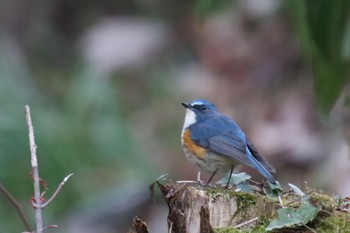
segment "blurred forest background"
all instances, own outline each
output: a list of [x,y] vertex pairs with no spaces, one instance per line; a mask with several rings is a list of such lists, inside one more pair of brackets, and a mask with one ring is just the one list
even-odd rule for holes
[[[199,0],[189,1],[153,0],[85,1],[55,0],[40,1],[2,0],[0,4],[0,180],[23,205],[25,211],[33,222],[33,211],[29,204],[32,193],[30,154],[24,114],[24,104],[30,105],[38,149],[40,176],[48,183],[48,197],[65,176],[74,173],[54,202],[44,210],[44,224],[59,224],[58,232],[127,232],[135,215],[147,221],[153,232],[166,232],[166,220],[167,208],[159,196],[154,203],[150,198],[147,186],[164,173],[172,180],[194,180],[197,172],[186,160],[180,144],[180,135],[185,112],[180,102],[198,98],[209,98],[226,114],[232,116],[246,132],[259,150],[277,169],[277,177],[285,188],[288,182],[305,187],[305,180],[309,186],[342,195],[350,195],[350,171],[349,152],[350,130],[350,89],[349,85],[350,53],[350,1],[306,0],[281,1],[277,0]],[[22,232],[24,228],[14,208],[0,194],[0,220],[1,232]],[[259,182],[263,177],[244,167]]]

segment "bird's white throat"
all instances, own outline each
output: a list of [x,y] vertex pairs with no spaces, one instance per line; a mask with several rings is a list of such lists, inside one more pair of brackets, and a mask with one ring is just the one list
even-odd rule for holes
[[191,110],[190,109],[186,109],[186,113],[183,127],[183,131],[187,128],[195,123],[196,123],[196,117],[195,113]]

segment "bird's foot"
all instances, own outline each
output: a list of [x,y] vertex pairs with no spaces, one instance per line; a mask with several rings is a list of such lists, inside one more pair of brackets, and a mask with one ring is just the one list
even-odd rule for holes
[[215,187],[215,185],[210,184],[210,180],[212,179],[209,179],[206,183],[205,181],[201,179],[201,174],[202,173],[198,172],[197,177],[197,181],[201,186],[210,187]]
[[197,181],[200,185],[205,186],[209,184],[207,182],[203,182],[205,181],[201,179],[201,174],[199,171],[197,174]]

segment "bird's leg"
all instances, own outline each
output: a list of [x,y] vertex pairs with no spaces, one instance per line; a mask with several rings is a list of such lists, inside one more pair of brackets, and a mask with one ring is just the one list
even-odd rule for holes
[[197,182],[202,185],[205,183],[203,182],[205,181],[201,180],[201,172],[198,172],[197,177]]
[[206,185],[210,185],[209,184],[215,175],[218,169],[216,169],[211,176],[207,182]]
[[231,167],[230,174],[226,185],[225,188],[225,189],[229,189],[228,188],[230,181],[233,171],[234,167],[232,165]]

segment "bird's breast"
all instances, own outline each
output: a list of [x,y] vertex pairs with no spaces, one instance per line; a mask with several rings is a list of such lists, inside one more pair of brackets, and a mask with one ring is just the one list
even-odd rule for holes
[[189,152],[194,155],[200,159],[204,160],[207,154],[208,150],[198,145],[193,141],[191,137],[191,133],[189,129],[187,128],[188,129],[184,129],[182,135],[182,144],[187,150]]

